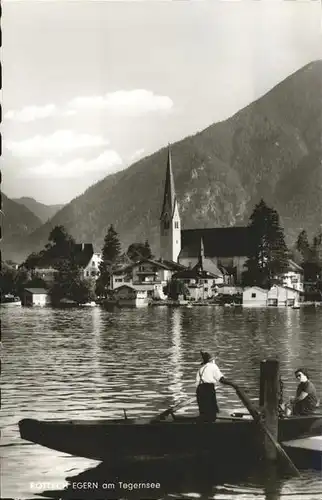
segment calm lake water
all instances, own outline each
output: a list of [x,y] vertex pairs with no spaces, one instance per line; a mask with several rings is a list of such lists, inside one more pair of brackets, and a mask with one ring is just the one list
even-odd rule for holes
[[[66,310],[48,308],[1,307],[2,325],[2,482],[2,498],[59,498],[59,494],[50,496],[47,490],[61,490],[67,485],[66,477],[76,476],[88,469],[98,470],[99,463],[53,451],[20,439],[17,423],[21,418],[56,419],[122,417],[124,407],[129,416],[152,415],[183,399],[195,395],[195,373],[200,363],[199,350],[204,349],[214,353],[223,373],[248,390],[248,396],[256,399],[258,395],[260,360],[272,356],[280,359],[285,400],[294,395],[296,384],[293,373],[298,366],[307,366],[321,398],[322,390],[322,308],[244,310],[240,308],[203,307],[183,308],[152,307],[144,309],[125,309],[108,312],[98,307]],[[218,500],[279,500],[296,499],[317,500],[322,498],[322,478],[318,471],[304,471],[301,479],[283,479],[268,481],[259,474],[253,473],[237,480],[214,484],[190,476],[171,483],[166,494],[158,498],[212,498]],[[231,388],[219,387],[217,395],[222,412],[242,405]],[[193,405],[182,411],[195,412],[197,407]],[[37,487],[41,484],[48,483],[44,488]],[[82,491],[76,497],[82,499]]]

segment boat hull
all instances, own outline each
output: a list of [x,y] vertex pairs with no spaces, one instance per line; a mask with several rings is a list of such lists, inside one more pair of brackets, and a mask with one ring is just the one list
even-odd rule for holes
[[[97,460],[110,461],[122,461],[130,458],[143,459],[196,456],[209,453],[216,453],[222,459],[241,456],[259,454],[262,447],[263,435],[256,423],[250,419],[236,418],[221,419],[213,423],[203,423],[198,418],[184,417],[177,417],[175,421],[151,422],[147,419],[138,420],[134,419],[89,421],[71,421],[59,422],[25,419],[19,422],[20,434],[23,439],[69,454]],[[288,441],[306,435],[313,435],[321,433],[322,415],[317,415],[306,417],[292,417],[280,420],[279,427],[279,441]]]

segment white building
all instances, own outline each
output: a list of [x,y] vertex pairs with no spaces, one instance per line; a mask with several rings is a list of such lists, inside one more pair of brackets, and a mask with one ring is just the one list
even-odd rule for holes
[[45,306],[49,304],[50,302],[50,297],[47,290],[43,288],[27,288],[23,290],[22,305],[27,306]]
[[268,291],[267,300],[267,306],[292,306],[299,302],[300,292],[294,288],[281,286],[279,285],[275,285]]
[[303,268],[290,259],[289,264],[286,272],[281,275],[282,282],[283,286],[287,287],[292,288],[300,292],[304,292],[304,272]]
[[268,295],[268,291],[262,288],[255,286],[250,286],[252,287],[247,287],[243,290],[243,294],[242,303],[244,307],[266,307],[267,305]]
[[83,274],[84,278],[93,278],[97,279],[100,273],[99,270],[99,265],[102,260],[101,254],[99,253],[93,253],[89,260],[83,269]]
[[168,283],[171,280],[173,273],[183,269],[183,267],[171,261],[159,261],[151,259],[143,259],[138,262],[132,264],[114,272],[112,278],[112,289],[115,290],[122,286],[127,285],[136,287],[139,286],[148,290],[148,296],[152,298],[164,298],[163,289]]

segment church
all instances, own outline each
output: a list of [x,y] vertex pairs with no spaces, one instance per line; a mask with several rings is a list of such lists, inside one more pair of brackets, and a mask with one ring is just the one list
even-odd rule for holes
[[197,266],[200,270],[224,277],[226,275],[233,284],[240,284],[248,252],[249,239],[249,227],[234,227],[216,228],[182,229],[179,203],[176,195],[170,147],[168,153],[163,201],[160,219],[160,256],[162,260],[175,262],[189,269],[193,269]]

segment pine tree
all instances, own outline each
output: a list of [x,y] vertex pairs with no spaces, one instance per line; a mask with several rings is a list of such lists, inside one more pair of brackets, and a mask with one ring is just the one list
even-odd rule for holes
[[245,266],[247,270],[244,274],[244,278],[245,284],[249,284],[256,285],[268,288],[272,285],[273,281],[287,269],[288,263],[288,251],[284,237],[284,232],[280,225],[279,216],[277,211],[267,206],[263,199],[255,207],[253,213],[251,214],[249,226],[250,230],[250,251]]
[[121,257],[121,244],[119,240],[118,235],[113,226],[111,224],[104,239],[104,244],[102,250],[102,260],[99,266],[100,275],[97,281],[97,285],[96,290],[99,295],[107,295],[107,290],[111,288],[111,279],[114,271],[119,265]]
[[296,248],[301,255],[304,261],[308,259],[310,255],[311,250],[308,238],[307,232],[303,229],[298,236],[296,243]]
[[303,267],[304,271],[304,280],[310,282],[317,283],[320,288],[322,281],[322,232],[321,230],[314,236],[311,244],[309,243],[306,231],[304,229],[299,235],[296,243],[296,247],[301,254],[302,258],[301,266]]

